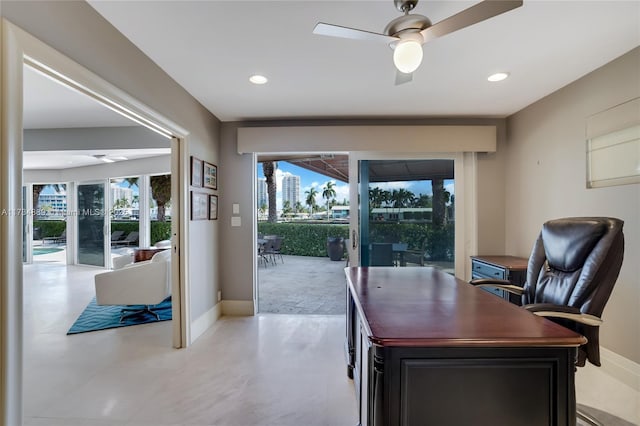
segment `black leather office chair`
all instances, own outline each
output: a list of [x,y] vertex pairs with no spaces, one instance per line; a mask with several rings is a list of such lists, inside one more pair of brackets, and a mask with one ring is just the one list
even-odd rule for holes
[[[615,218],[597,217],[579,217],[552,220],[545,223],[530,255],[527,271],[527,280],[523,288],[512,285],[507,281],[488,279],[481,279],[470,281],[473,285],[498,287],[522,296],[522,304],[524,308],[538,315],[546,317],[585,336],[589,341],[579,348],[576,362],[576,366],[584,366],[587,360],[596,366],[600,366],[599,342],[599,326],[602,322],[601,315],[610,296],[622,265],[624,249],[623,221]],[[599,424],[582,413],[578,413],[578,417],[594,426]]]

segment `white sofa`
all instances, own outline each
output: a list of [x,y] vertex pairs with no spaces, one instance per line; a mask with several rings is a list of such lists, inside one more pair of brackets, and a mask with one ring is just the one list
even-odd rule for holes
[[119,269],[95,275],[96,304],[101,305],[145,305],[145,309],[127,310],[135,313],[125,315],[124,309],[121,321],[130,316],[143,312],[148,312],[158,317],[155,313],[150,310],[148,306],[158,304],[171,294],[171,250],[165,250],[154,255],[150,261],[128,264]]

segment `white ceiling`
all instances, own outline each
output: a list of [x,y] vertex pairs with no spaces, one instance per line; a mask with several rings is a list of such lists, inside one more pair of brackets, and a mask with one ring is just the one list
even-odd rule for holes
[[86,95],[56,81],[25,65],[23,76],[23,128],[28,129],[99,127],[128,126],[138,126],[134,122],[111,110]]
[[114,162],[138,159],[171,154],[170,148],[140,149],[122,149],[118,150],[105,148],[97,150],[67,150],[59,151],[55,150],[47,151],[25,151],[23,154],[23,168],[27,170],[33,170],[42,169],[51,170],[72,168],[105,164],[105,162],[95,156],[100,155],[110,159]]
[[[109,109],[88,96],[55,81],[25,65],[23,81],[23,129],[51,129],[93,127],[122,127],[139,126],[136,123]],[[94,155],[104,155],[117,161],[130,160],[170,154],[170,148],[146,149],[115,149],[105,146],[100,149],[80,150],[61,150],[52,145],[49,151],[23,151],[23,169],[28,170],[46,169],[51,170],[73,168],[101,164],[105,163]]]
[[[391,48],[383,44],[312,35],[313,27],[320,21],[382,33],[387,22],[399,15],[391,0],[362,1],[149,1],[125,2],[89,0],[91,5],[222,121],[246,119],[314,117],[345,117],[508,116],[634,48],[640,44],[640,1],[549,1],[525,0],[523,7],[427,43],[424,47],[424,60],[411,83],[395,87]],[[413,12],[428,16],[434,23],[476,3],[465,1],[422,1]],[[248,77],[254,73],[265,74],[271,81],[262,87],[249,84]],[[486,77],[497,71],[511,72],[511,78],[499,83],[488,83]]]

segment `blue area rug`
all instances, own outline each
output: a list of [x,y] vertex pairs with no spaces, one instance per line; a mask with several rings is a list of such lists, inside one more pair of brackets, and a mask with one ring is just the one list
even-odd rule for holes
[[[121,312],[122,308],[135,308],[135,305],[128,306],[112,305],[97,305],[94,297],[69,330],[67,335],[114,328],[122,327],[168,320],[172,320],[172,313],[171,296],[170,296],[158,305],[152,305],[151,309],[159,315],[160,320],[157,320],[155,316],[147,313],[131,316],[120,323]],[[140,306],[141,310],[145,306]]]

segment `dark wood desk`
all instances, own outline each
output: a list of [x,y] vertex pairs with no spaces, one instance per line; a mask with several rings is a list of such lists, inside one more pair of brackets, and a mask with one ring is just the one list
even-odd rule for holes
[[347,293],[347,349],[349,369],[356,387],[361,425],[385,426],[452,425],[494,426],[499,425],[537,426],[544,425],[575,425],[574,362],[576,347],[585,342],[584,337],[433,268],[352,267],[345,268],[349,289]]

